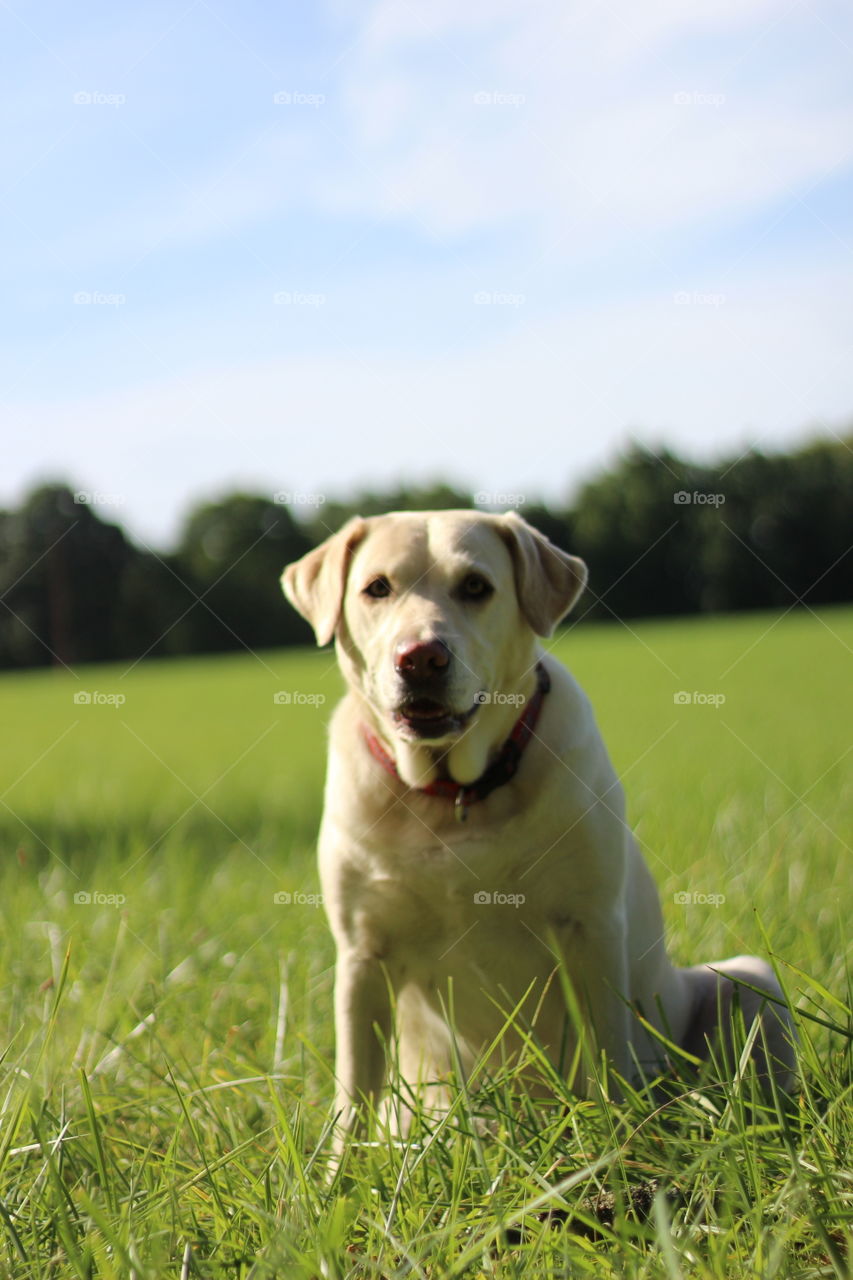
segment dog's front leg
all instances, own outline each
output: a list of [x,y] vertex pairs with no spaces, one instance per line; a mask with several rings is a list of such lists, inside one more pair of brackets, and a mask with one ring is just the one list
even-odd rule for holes
[[360,1110],[362,1104],[375,1105],[382,1089],[385,1073],[385,1046],[388,1042],[391,1028],[391,1003],[386,972],[378,959],[360,953],[344,944],[338,951],[335,984],[336,1073],[337,1086],[336,1109],[343,1133],[356,1129],[362,1117]]
[[[591,1006],[591,1020],[597,1048],[605,1053],[608,1062],[622,1079],[630,1079],[631,1068],[630,1043],[630,1014],[626,999],[628,985],[627,966],[624,955],[624,938],[615,936],[608,941],[610,954],[599,958],[600,967],[593,983]],[[609,1088],[615,1098],[622,1092],[617,1082],[613,1082]]]
[[[620,915],[612,919],[603,919],[572,930],[562,949],[564,962],[579,1007],[578,1011],[592,1034],[590,1047],[595,1058],[603,1051],[609,1063],[620,1077],[629,1079],[631,1069],[630,1038],[630,1013],[626,1000],[629,984],[624,921]],[[610,1090],[615,1097],[621,1091],[614,1081]],[[589,1080],[585,1087],[590,1090]]]

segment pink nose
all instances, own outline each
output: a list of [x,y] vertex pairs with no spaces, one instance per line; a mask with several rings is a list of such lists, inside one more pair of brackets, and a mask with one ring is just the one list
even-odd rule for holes
[[432,679],[444,675],[450,663],[450,650],[441,640],[435,639],[430,641],[399,644],[395,652],[394,661],[397,672],[405,678],[417,681]]

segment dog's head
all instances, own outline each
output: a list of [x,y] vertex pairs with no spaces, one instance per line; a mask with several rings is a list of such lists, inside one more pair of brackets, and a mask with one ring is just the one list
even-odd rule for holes
[[547,636],[579,597],[587,577],[583,562],[557,548],[513,512],[502,516],[470,511],[438,511],[352,519],[339,532],[285,570],[281,583],[288,599],[312,625],[320,646],[335,638],[344,675],[364,704],[364,713],[393,751],[401,777],[411,786],[424,786],[443,769],[458,782],[471,783],[486,769],[491,751],[505,739],[535,684],[536,636]]

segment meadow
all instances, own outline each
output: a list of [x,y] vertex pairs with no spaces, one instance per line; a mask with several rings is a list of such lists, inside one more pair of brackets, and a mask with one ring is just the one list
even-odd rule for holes
[[[628,798],[629,815],[661,890],[671,952],[683,964],[751,950],[772,956],[797,1012],[802,1070],[794,1098],[762,1100],[748,1067],[737,1084],[673,1082],[654,1099],[630,1093],[617,1105],[577,1099],[554,1080],[554,1102],[534,1105],[516,1090],[511,1068],[474,1093],[459,1079],[452,1114],[441,1123],[422,1116],[407,1144],[377,1134],[329,1181],[333,955],[313,860],[324,767],[325,722],[342,687],[331,652],[292,651],[4,675],[0,680],[0,1053],[0,1275],[24,1278],[343,1277],[814,1277],[850,1275],[853,1232],[850,925],[853,878],[849,728],[853,722],[853,609],[622,625],[582,625],[552,643],[589,692]],[[480,1136],[478,1115],[496,1118],[491,1137]]]

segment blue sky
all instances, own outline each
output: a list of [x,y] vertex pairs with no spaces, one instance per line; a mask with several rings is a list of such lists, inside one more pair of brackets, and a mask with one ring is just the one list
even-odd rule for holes
[[304,4],[195,0],[134,5],[11,0],[0,9],[0,61],[6,100],[0,203],[3,236],[0,376],[3,450],[0,502],[13,503],[36,481],[59,476],[94,494],[139,537],[167,545],[191,502],[239,487],[331,497],[397,482],[448,478],[479,492],[561,500],[634,439],[710,458],[754,444],[785,447],[809,434],[840,434],[853,418],[850,348],[853,281],[853,11],[834,1],[709,0],[587,3],[373,0]]

